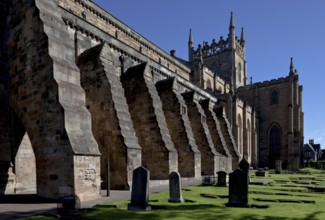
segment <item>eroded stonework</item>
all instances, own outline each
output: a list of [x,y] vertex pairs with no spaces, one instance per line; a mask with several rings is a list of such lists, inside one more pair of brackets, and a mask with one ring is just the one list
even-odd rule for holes
[[[149,170],[152,180],[168,180],[169,174],[174,171],[187,178],[199,178],[203,175],[215,175],[219,171],[230,172],[238,167],[239,162],[243,157],[254,166],[272,166],[273,161],[281,159],[286,168],[295,169],[299,168],[301,142],[303,144],[303,119],[301,94],[302,90],[298,83],[298,74],[291,67],[289,76],[275,81],[246,85],[245,42],[243,32],[240,39],[236,38],[233,15],[230,24],[228,38],[193,48],[192,32],[189,39],[189,61],[177,58],[174,53],[168,54],[89,0],[24,0],[2,0],[0,4],[0,175],[0,194],[35,192],[41,197],[55,199],[72,194],[76,196],[78,203],[99,197],[101,189],[129,189],[132,184],[133,170],[142,165]],[[275,117],[272,108],[279,110]]]

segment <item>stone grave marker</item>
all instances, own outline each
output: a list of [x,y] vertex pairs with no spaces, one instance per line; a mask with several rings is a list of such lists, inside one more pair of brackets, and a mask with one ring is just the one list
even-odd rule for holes
[[282,161],[280,160],[276,160],[275,169],[275,173],[277,174],[281,174],[282,172]]
[[258,171],[255,172],[255,175],[258,176],[263,177],[267,177],[269,172],[268,170],[264,170],[263,168],[259,168]]
[[223,187],[227,186],[227,173],[224,171],[221,171],[217,172],[217,179],[218,177],[217,182],[217,186]]
[[239,164],[240,169],[236,169],[234,172],[229,174],[229,200],[226,206],[231,207],[251,207],[248,203],[248,188],[249,180],[248,176],[249,168],[249,164],[247,160],[243,159]]
[[238,165],[241,170],[248,175],[250,167],[250,164],[249,163],[244,157]]
[[179,203],[184,202],[183,197],[182,199],[181,178],[179,173],[175,171],[174,171],[170,173],[169,178],[169,187],[170,197],[168,201],[171,202],[175,203]]
[[148,206],[149,196],[149,186],[150,172],[142,166],[140,166],[133,171],[132,187],[131,198],[131,202],[128,206],[128,210],[151,210],[151,206]]

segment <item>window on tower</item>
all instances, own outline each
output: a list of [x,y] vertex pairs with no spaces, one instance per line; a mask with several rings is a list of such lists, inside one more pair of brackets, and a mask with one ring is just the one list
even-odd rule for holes
[[240,62],[238,65],[238,80],[240,84],[242,80],[242,66]]
[[270,105],[273,105],[278,104],[279,98],[279,97],[278,93],[276,89],[273,89],[272,93],[271,91],[270,100]]

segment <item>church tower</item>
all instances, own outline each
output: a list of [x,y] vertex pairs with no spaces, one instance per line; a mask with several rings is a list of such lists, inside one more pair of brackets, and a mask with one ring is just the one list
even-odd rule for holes
[[[217,42],[214,38],[211,44],[204,42],[202,46],[199,44],[197,49],[194,48],[194,44],[192,36],[192,29],[190,32],[188,45],[189,55],[189,63],[193,71],[191,81],[201,87],[205,88],[206,82],[209,78],[206,74],[212,74],[213,79],[215,80],[217,76],[224,80],[230,86],[230,90],[234,95],[237,88],[246,85],[246,78],[247,80],[246,69],[245,44],[244,31],[242,27],[240,39],[236,36],[235,31],[234,17],[232,11],[231,13],[228,36],[226,40],[221,36]],[[211,86],[211,90],[218,89],[213,86]],[[211,71],[204,71],[204,67]],[[216,85],[215,81],[211,83]]]

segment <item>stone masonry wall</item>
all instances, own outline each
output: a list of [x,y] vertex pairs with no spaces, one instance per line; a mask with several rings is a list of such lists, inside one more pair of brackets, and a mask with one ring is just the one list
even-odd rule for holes
[[162,104],[152,80],[152,77],[146,63],[144,63],[137,66],[129,68],[121,77],[123,86],[129,109],[139,143],[142,149],[142,165],[147,168],[150,172],[151,179],[168,179],[169,173],[172,171],[178,171],[178,165],[177,152],[171,139],[162,108]]
[[[86,196],[79,196],[82,200],[99,195],[99,180],[95,180],[91,186],[95,188],[95,193],[81,182],[75,182],[75,173],[83,172],[83,168],[74,166],[74,154],[99,156],[98,148],[91,132],[89,112],[85,109],[85,97],[80,85],[79,71],[75,64],[74,45],[74,35],[69,32],[62,20],[55,1],[29,1],[12,1],[9,23],[10,27],[10,36],[8,45],[10,57],[10,76],[9,80],[10,90],[10,105],[14,110],[29,135],[36,159],[37,191],[39,196],[49,198],[57,198],[64,195],[76,193],[77,188]],[[99,172],[98,165],[95,172]]]
[[194,177],[198,178],[200,176],[201,168],[201,156],[197,146],[194,139],[188,116],[187,109],[185,102],[183,98],[178,91],[178,86],[175,78],[171,78],[159,81],[155,84],[159,95],[162,101],[162,105],[163,109],[165,115],[168,128],[173,142],[178,154],[178,169],[181,177]]
[[201,100],[200,103],[205,114],[207,118],[206,119],[207,125],[211,134],[212,141],[218,154],[219,160],[219,169],[223,171],[230,171],[231,169],[229,162],[231,156],[227,148],[227,146],[222,134],[219,121],[218,120],[214,111],[213,110],[209,99],[204,99],[206,100]]
[[[271,168],[275,166],[275,160],[282,160],[282,164],[283,168],[287,168],[289,160],[288,156],[290,147],[294,143],[290,143],[292,132],[289,131],[289,127],[292,123],[293,117],[290,117],[290,113],[293,92],[290,80],[290,77],[286,77],[266,82],[254,84],[249,87],[244,87],[240,90],[239,95],[241,97],[246,97],[254,107],[258,113],[259,125],[258,123],[259,134],[258,138],[259,146],[259,166],[263,167],[267,166]],[[276,158],[270,157],[269,148],[269,131],[272,125],[276,125],[281,131],[281,147],[280,157]],[[270,95],[273,90],[278,91],[278,104],[270,105]]]
[[163,51],[158,47],[153,44],[147,40],[135,31],[130,28],[113,16],[106,12],[91,1],[73,0],[59,0],[59,6],[80,18],[84,18],[86,20],[90,23],[107,32],[111,36],[125,43],[130,47],[153,60],[166,68],[170,69],[171,71],[176,72],[183,77],[188,80],[189,78],[190,69],[186,66],[177,60],[172,58],[169,54]]
[[118,54],[111,51],[107,44],[100,44],[88,50],[87,50],[79,56],[78,60],[81,71],[81,83],[86,93],[86,104],[92,116],[92,129],[100,149],[101,155],[101,175],[103,183],[103,187],[107,189],[107,178],[108,172],[107,167],[108,161],[110,166],[110,188],[118,190],[129,189],[132,178],[133,169],[141,165],[141,150],[133,126],[124,94],[124,90],[120,81],[120,64]]
[[214,110],[218,119],[219,120],[222,133],[227,145],[228,150],[231,155],[232,161],[232,168],[233,170],[237,169],[239,163],[241,158],[238,152],[235,142],[234,138],[231,132],[230,125],[224,113],[224,111],[222,107]]
[[16,176],[16,181],[15,192],[18,193],[24,193],[28,192],[28,193],[32,192],[36,193],[37,188],[36,183],[36,166],[35,155],[29,138],[27,133],[25,133],[25,134],[16,155],[15,162],[15,166],[14,168]]
[[195,140],[199,149],[201,153],[201,175],[215,175],[217,168],[218,164],[217,157],[217,153],[214,147],[211,137],[210,133],[206,124],[206,116],[201,106],[196,99],[195,92],[191,92],[183,93],[183,96],[188,110],[188,114],[193,132]]

